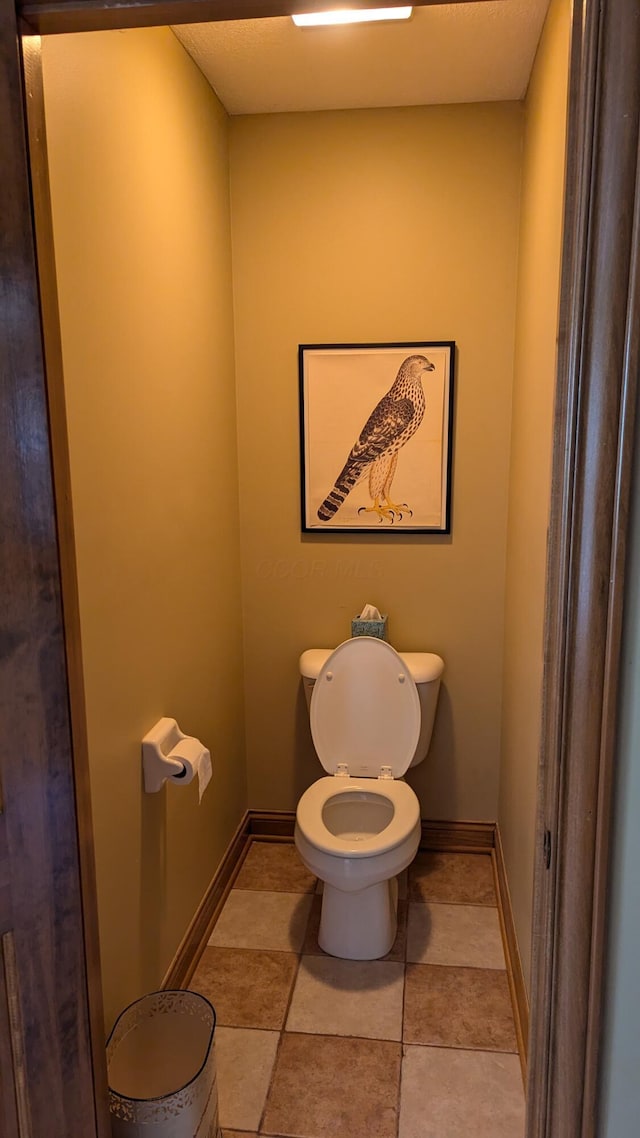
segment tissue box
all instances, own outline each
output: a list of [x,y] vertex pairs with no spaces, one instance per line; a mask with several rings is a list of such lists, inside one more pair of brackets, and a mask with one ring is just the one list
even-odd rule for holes
[[387,614],[382,614],[382,620],[364,620],[358,615],[351,620],[351,636],[373,636],[384,640],[388,640],[388,627]]

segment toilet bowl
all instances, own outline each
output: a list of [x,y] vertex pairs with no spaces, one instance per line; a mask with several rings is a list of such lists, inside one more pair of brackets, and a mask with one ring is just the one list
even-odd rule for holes
[[[310,691],[311,732],[318,756],[329,776],[318,779],[301,797],[296,814],[295,842],[303,863],[324,883],[319,946],[332,955],[349,959],[376,959],[389,952],[397,931],[397,876],[411,863],[418,849],[421,829],[419,804],[415,793],[401,778],[409,766],[425,757],[428,749],[443,661],[433,654],[412,654],[411,665],[383,640],[359,636],[334,649],[302,654],[301,666]],[[428,738],[423,730],[425,717],[428,725]]]

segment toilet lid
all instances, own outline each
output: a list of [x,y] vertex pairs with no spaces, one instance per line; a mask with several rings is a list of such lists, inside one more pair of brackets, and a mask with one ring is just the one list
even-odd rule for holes
[[398,653],[384,641],[370,637],[356,637],[341,644],[328,658],[320,671],[312,693],[310,713],[311,732],[317,753],[325,770],[333,774],[339,764],[346,764],[351,777],[378,777],[383,766],[390,768],[394,777],[400,777],[409,767],[417,746],[420,730],[420,701],[415,683]]

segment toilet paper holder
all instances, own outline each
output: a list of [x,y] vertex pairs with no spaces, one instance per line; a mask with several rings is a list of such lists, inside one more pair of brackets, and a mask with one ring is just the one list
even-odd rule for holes
[[188,772],[184,762],[170,756],[171,750],[180,742],[188,738],[179,728],[175,719],[163,716],[142,739],[142,755],[145,793],[159,792],[167,778],[174,780],[186,778]]

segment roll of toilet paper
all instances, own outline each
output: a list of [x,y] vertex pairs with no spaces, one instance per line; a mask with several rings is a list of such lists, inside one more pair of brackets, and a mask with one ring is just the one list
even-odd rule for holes
[[199,803],[201,800],[212,775],[212,767],[210,751],[195,737],[186,737],[178,742],[175,747],[171,749],[167,757],[177,761],[183,764],[184,771],[169,776],[169,781],[184,785],[191,783],[197,774],[199,786]]

